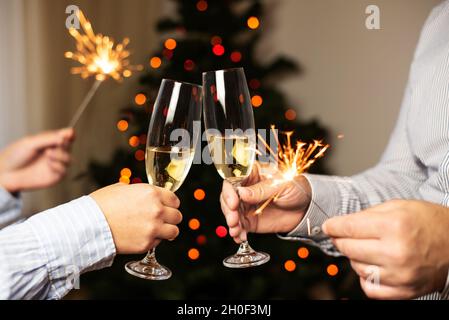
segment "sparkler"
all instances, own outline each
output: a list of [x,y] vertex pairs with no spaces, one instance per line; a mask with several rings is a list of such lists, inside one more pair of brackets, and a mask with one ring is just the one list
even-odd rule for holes
[[71,74],[78,74],[84,79],[91,77],[95,77],[95,81],[90,90],[77,110],[77,111],[70,122],[69,127],[74,127],[89,104],[102,82],[109,78],[113,79],[120,82],[125,78],[131,77],[133,70],[142,70],[142,66],[131,66],[129,60],[130,52],[126,49],[130,41],[126,38],[114,47],[114,40],[106,36],[94,33],[91,23],[86,18],[80,9],[77,13],[84,35],[74,28],[70,28],[69,32],[76,42],[76,52],[66,52],[65,57],[79,62],[81,66],[71,68]]
[[[278,146],[277,154],[273,151],[262,136],[258,135],[258,137],[275,161],[277,165],[277,169],[280,175],[280,179],[275,180],[273,183],[277,185],[293,181],[298,176],[307,171],[319,158],[323,157],[326,151],[330,146],[318,140],[314,140],[313,143],[306,143],[302,141],[297,141],[295,147],[292,146],[292,138],[293,132],[283,132],[286,142],[285,144],[281,144],[274,126],[270,126]],[[265,201],[255,212],[256,215],[260,215],[263,211],[271,202],[275,202],[285,189],[285,185],[281,190]]]

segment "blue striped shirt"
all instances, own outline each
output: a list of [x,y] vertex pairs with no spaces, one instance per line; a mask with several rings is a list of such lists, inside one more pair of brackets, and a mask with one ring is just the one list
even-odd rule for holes
[[[339,255],[332,243],[321,230],[321,226],[328,217],[353,213],[392,199],[420,199],[449,207],[449,1],[444,1],[432,11],[422,31],[411,68],[409,80],[398,121],[385,151],[380,161],[375,167],[353,177],[343,177],[312,175],[305,175],[312,187],[312,201],[307,213],[301,223],[284,239],[299,239],[318,246],[325,252],[331,255]],[[446,288],[442,294],[436,293],[425,297],[430,299],[449,298],[449,276]]]
[[[106,267],[111,265],[116,252],[110,229],[104,215],[96,203],[92,198],[86,196],[71,202],[38,214],[23,222],[15,224],[0,230],[0,299],[60,299],[79,283],[79,275],[85,272]],[[0,188],[0,223],[6,224],[17,219],[20,215],[20,201]]]

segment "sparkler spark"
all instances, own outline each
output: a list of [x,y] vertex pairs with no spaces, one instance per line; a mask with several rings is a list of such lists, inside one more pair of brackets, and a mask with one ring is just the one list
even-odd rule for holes
[[121,81],[125,78],[131,77],[134,70],[142,70],[143,66],[132,66],[129,61],[130,53],[126,48],[130,42],[128,37],[114,47],[114,40],[110,37],[94,33],[92,25],[86,18],[82,11],[78,10],[77,15],[84,34],[81,34],[76,28],[70,28],[69,32],[76,42],[76,52],[69,51],[65,53],[65,57],[78,62],[82,65],[71,69],[71,74],[78,74],[84,79],[91,77],[95,77],[96,81],[75,114],[70,123],[70,127],[74,126],[86,108],[101,83],[108,78],[112,78],[117,81]]
[[[283,132],[286,142],[285,144],[281,144],[274,125],[270,127],[277,143],[278,147],[277,154],[273,151],[262,136],[258,135],[259,139],[276,162],[278,171],[280,174],[281,179],[275,180],[272,184],[282,184],[293,180],[298,176],[307,171],[319,158],[323,157],[326,151],[330,146],[324,143],[320,140],[314,140],[313,143],[306,143],[302,141],[297,141],[294,149],[291,139],[294,132]],[[260,215],[263,211],[271,202],[276,201],[285,189],[285,187],[280,189],[280,191],[265,201],[255,212],[256,215]]]

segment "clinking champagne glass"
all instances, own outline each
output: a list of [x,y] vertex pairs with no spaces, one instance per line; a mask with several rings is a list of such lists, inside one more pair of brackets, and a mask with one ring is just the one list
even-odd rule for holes
[[[202,102],[202,91],[201,86],[164,79],[159,90],[157,99],[155,103],[149,127],[146,151],[146,170],[148,178],[150,184],[167,189],[174,192],[180,188],[190,169],[194,156],[194,150],[199,139]],[[171,277],[172,273],[168,268],[158,263],[154,247],[143,260],[126,263],[125,269],[132,275],[149,280],[165,280]]]
[[[237,68],[203,73],[204,118],[209,148],[213,163],[221,177],[231,183],[236,190],[250,174],[255,160],[256,140],[254,117],[251,101],[243,68]],[[267,253],[254,251],[247,241],[243,241],[237,253],[224,259],[223,264],[230,268],[245,268],[261,265],[269,261],[270,257]],[[245,208],[241,202],[239,210],[242,229],[245,230]],[[246,240],[246,231],[243,240]]]

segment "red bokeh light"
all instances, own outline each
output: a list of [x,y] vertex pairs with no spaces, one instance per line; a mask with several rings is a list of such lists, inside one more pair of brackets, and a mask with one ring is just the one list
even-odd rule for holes
[[220,226],[216,228],[216,235],[221,238],[222,238],[226,237],[228,232],[226,228],[224,226]]
[[218,56],[223,56],[225,54],[225,50],[224,46],[220,45],[222,44],[216,44],[218,45],[214,45],[212,50],[215,55]]

